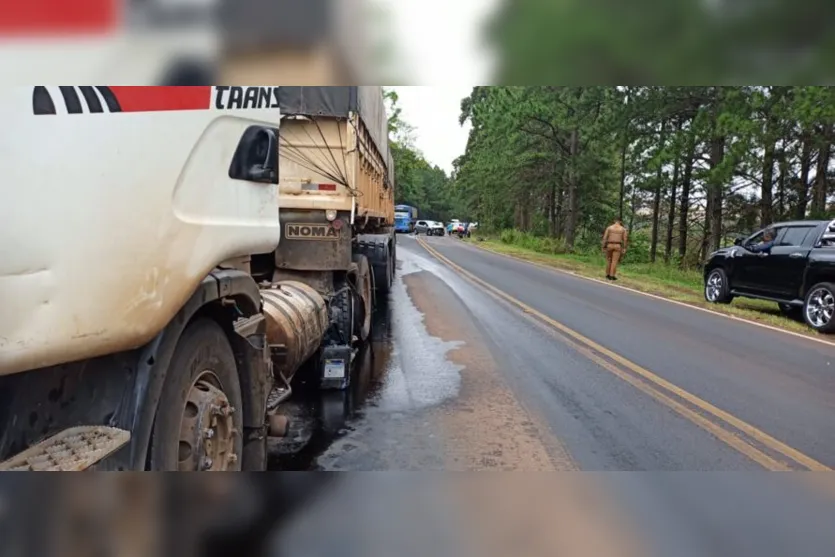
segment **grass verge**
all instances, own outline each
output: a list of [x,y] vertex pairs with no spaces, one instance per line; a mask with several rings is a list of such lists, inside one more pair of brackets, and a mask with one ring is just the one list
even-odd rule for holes
[[[828,341],[833,340],[810,329],[804,322],[783,316],[775,302],[738,298],[728,305],[709,304],[703,297],[703,277],[699,270],[683,270],[663,264],[642,264],[630,263],[628,254],[618,269],[618,285],[634,289],[723,314],[731,315]],[[605,260],[603,255],[564,254],[558,255],[546,254],[487,238],[466,240],[473,245],[494,252],[587,277],[605,280]]]

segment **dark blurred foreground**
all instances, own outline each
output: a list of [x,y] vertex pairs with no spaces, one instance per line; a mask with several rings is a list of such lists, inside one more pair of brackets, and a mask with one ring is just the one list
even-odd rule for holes
[[615,556],[726,555],[759,557],[775,555],[831,556],[835,547],[835,495],[831,474],[672,473],[454,474],[383,473],[371,474],[275,473],[213,476],[131,475],[0,476],[0,556],[212,556],[375,557],[423,555],[534,556],[573,555]]

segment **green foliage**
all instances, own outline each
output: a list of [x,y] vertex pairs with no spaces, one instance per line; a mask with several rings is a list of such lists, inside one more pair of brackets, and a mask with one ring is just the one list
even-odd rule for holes
[[513,229],[504,229],[500,235],[500,239],[503,243],[520,247],[540,253],[553,254],[563,254],[567,252],[566,246],[563,241],[559,239],[539,236]]
[[[502,242],[549,253],[596,253],[603,230],[619,214],[633,233],[629,258],[636,263],[664,260],[684,266],[696,265],[734,233],[750,232],[775,220],[832,215],[829,169],[835,130],[835,89],[828,87],[751,86],[719,87],[715,86],[683,87],[635,86],[609,87],[510,86],[506,87],[476,87],[461,103],[460,121],[472,124],[465,154],[455,160],[449,200],[489,230],[502,230]],[[540,10],[567,10],[569,5],[547,8],[542,4]],[[627,25],[643,24],[627,17]]]
[[497,55],[497,83],[669,83],[688,84],[711,83],[818,83],[831,81],[835,33],[830,23],[831,4],[828,0],[778,0],[766,2],[710,2],[703,0],[679,0],[663,2],[656,0],[558,0],[504,0],[487,33],[491,48]]

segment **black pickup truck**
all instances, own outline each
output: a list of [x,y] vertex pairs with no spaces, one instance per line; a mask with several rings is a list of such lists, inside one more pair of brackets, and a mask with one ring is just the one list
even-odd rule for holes
[[[704,270],[705,287],[704,292],[707,302],[728,304],[737,296],[775,301],[784,313],[792,316],[801,314],[809,326],[822,333],[835,333],[835,221],[794,221],[774,224],[746,238],[737,239],[734,246],[720,249],[710,255]],[[769,238],[773,238],[770,243],[762,243]]]

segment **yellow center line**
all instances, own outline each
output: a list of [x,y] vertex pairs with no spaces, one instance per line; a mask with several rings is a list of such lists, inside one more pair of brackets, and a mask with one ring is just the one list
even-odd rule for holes
[[[433,256],[472,282],[477,284],[497,297],[519,308],[555,329],[585,348],[583,353],[609,371],[665,405],[680,415],[708,431],[727,444],[767,469],[778,471],[792,469],[786,465],[776,460],[747,442],[672,398],[658,388],[676,396],[727,425],[731,426],[767,448],[813,471],[833,471],[829,467],[776,439],[763,431],[673,384],[648,370],[610,350],[520,301],[472,274],[442,255],[418,237],[418,243]],[[655,386],[639,380],[594,354],[587,349],[607,357]]]

